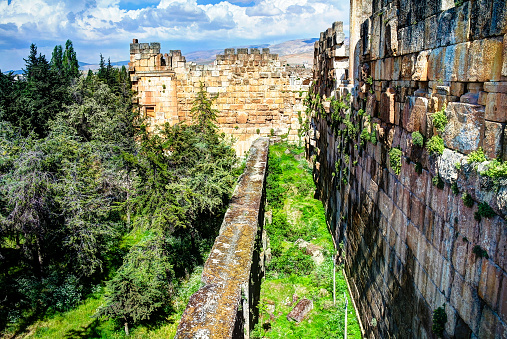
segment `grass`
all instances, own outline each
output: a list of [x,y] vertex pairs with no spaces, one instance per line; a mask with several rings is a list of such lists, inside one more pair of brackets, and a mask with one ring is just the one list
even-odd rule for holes
[[89,296],[79,304],[76,308],[64,313],[58,313],[36,322],[28,327],[25,333],[19,337],[28,338],[46,339],[63,338],[91,338],[132,339],[151,338],[155,339],[160,338],[174,338],[179,321],[191,295],[198,290],[201,285],[200,279],[202,272],[202,267],[197,267],[191,275],[189,279],[182,283],[172,305],[174,310],[165,318],[149,324],[142,324],[130,329],[130,337],[126,337],[123,328],[121,324],[116,324],[113,320],[99,319],[92,317],[98,307],[104,302],[103,291],[98,292]]
[[[349,299],[348,318],[348,338],[361,338],[359,326],[348,294],[346,282],[341,270],[337,268],[336,305],[333,305],[333,261],[334,245],[325,220],[325,211],[321,202],[313,198],[315,187],[312,177],[312,171],[305,159],[297,160],[294,156],[302,153],[303,149],[284,143],[272,145],[270,149],[269,171],[268,188],[274,188],[277,192],[267,192],[268,200],[267,210],[273,211],[273,222],[266,225],[273,257],[267,266],[266,277],[262,283],[259,310],[259,321],[251,335],[252,338],[343,338],[345,310],[345,297]],[[287,315],[295,305],[291,300],[295,294],[300,299],[304,297],[313,301],[314,308],[300,324],[287,320]],[[304,254],[293,242],[300,238],[320,247],[325,261],[317,266],[309,255]],[[291,150],[289,154],[284,154],[287,149]]]

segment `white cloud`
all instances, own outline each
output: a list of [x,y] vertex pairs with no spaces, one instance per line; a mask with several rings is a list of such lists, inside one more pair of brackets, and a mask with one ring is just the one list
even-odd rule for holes
[[[144,41],[171,41],[176,42],[169,48],[178,49],[177,40],[183,44],[204,42],[210,48],[213,41],[221,46],[230,41],[236,44],[243,40],[244,44],[277,41],[288,39],[318,37],[320,32],[331,26],[332,22],[341,20],[348,24],[348,0],[331,1],[319,0],[234,0],[224,1],[214,4],[198,5],[196,0],[149,0],[143,9],[139,0],[87,0],[83,1],[61,0],[14,0],[10,3],[0,0],[0,54],[9,56],[0,62],[0,69],[15,68],[16,63],[23,65],[16,53],[8,54],[9,48],[28,49],[31,41],[46,49],[70,39],[88,53],[96,52],[97,56],[102,50],[117,51],[115,55],[125,55],[122,59],[128,59],[128,43],[134,37]],[[135,4],[132,10],[122,9],[125,3]],[[14,65],[5,67],[4,63]]]

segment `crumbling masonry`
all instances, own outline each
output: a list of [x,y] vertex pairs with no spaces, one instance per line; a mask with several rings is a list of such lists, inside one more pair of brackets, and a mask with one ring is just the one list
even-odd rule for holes
[[218,109],[218,124],[221,131],[237,140],[235,147],[239,156],[249,149],[252,142],[260,136],[288,134],[288,140],[297,141],[303,107],[302,104],[308,85],[303,85],[303,80],[299,75],[288,72],[280,62],[277,54],[271,54],[268,48],[261,49],[253,48],[226,49],[223,55],[218,55],[213,65],[199,65],[187,62],[179,50],[174,50],[167,54],[160,54],[160,43],[139,43],[136,38],[130,46],[130,57],[129,70],[133,88],[138,94],[136,100],[146,116],[150,118],[152,125],[161,125],[167,122],[171,124],[191,120],[190,109],[202,82],[210,96],[217,96],[213,108]]

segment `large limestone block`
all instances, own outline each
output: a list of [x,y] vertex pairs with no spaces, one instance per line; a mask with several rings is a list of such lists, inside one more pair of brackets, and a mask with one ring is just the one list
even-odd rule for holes
[[499,80],[503,64],[502,63],[503,43],[502,38],[497,38],[493,39],[487,39],[472,41],[469,53],[468,70],[467,75],[468,81],[475,82],[497,81]]
[[443,71],[444,69],[443,65],[445,53],[445,48],[438,48],[431,50],[428,60],[428,80],[438,81],[439,80],[443,80],[443,75],[444,77]]
[[429,51],[422,51],[422,52],[418,54],[415,65],[415,69],[413,74],[412,76],[412,80],[427,81],[428,79],[428,63]]
[[502,74],[503,76],[507,77],[507,33],[505,36],[504,34],[503,45],[503,57]]
[[448,123],[443,134],[444,143],[447,147],[461,152],[467,154],[483,145],[482,137],[484,134],[484,106],[452,102],[447,107],[446,112]]
[[438,18],[435,14],[433,16],[426,18],[424,22],[424,48],[427,50],[433,49],[437,47],[439,42],[438,35]]
[[483,39],[490,36],[490,31],[491,25],[493,1],[489,0],[477,0],[472,2],[471,6],[470,23],[470,36],[471,40]]
[[504,0],[493,0],[493,4],[492,17],[490,31],[491,35],[498,35],[507,33],[507,2]]
[[498,122],[507,122],[507,93],[489,93],[486,98],[486,102],[485,119]]
[[505,124],[496,123],[496,122],[485,121],[485,134],[483,146],[484,146],[484,150],[487,156],[492,159],[499,157],[503,157],[504,154],[507,150],[503,150],[504,144],[504,134]]
[[416,57],[414,53],[409,55],[405,55],[402,57],[401,70],[401,74],[402,78],[411,80],[414,72],[414,70],[416,61]]
[[463,155],[446,148],[443,153],[442,156],[438,158],[437,163],[438,168],[438,172],[441,178],[446,182],[450,184],[456,181],[458,177],[458,172],[456,168],[456,163],[460,163],[463,158]]
[[403,112],[403,127],[409,132],[420,131],[424,136],[426,133],[426,125],[428,103],[428,99],[423,97],[409,97],[405,105]]
[[386,91],[382,93],[381,98],[381,105],[380,118],[385,122],[393,124],[395,123],[395,97],[396,91],[392,88],[388,88]]
[[478,289],[478,294],[492,309],[497,310],[499,301],[501,284],[502,280],[506,275],[503,273],[502,269],[497,266],[490,260],[483,259],[480,279]]

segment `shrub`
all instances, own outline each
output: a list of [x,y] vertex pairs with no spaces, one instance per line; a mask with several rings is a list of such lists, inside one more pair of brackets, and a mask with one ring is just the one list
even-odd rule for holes
[[419,131],[416,131],[412,133],[412,138],[413,144],[417,146],[422,147],[424,142],[424,139],[422,135]]
[[260,134],[260,130],[258,127],[256,130],[256,134]]
[[439,136],[438,135],[434,135],[427,143],[426,147],[430,155],[435,155],[437,154],[442,155],[445,147],[443,139]]
[[475,245],[473,248],[473,252],[478,258],[482,258],[489,259],[489,256],[486,250],[485,250],[479,245]]
[[464,205],[468,207],[472,207],[474,203],[474,201],[471,196],[471,195],[466,192],[464,192],[462,196],[462,198]]
[[468,164],[475,163],[481,163],[485,161],[487,161],[487,159],[482,148],[480,146],[478,149],[470,153],[467,160]]
[[397,148],[391,148],[389,152],[389,155],[390,165],[394,172],[398,175],[400,174],[401,168],[401,161],[402,153],[401,149]]
[[457,195],[459,193],[459,189],[457,183],[455,182],[454,181],[451,185],[451,189],[453,193],[453,194]]
[[478,206],[478,210],[476,213],[476,220],[478,220],[478,222],[481,218],[482,217],[490,218],[496,215],[496,214],[489,204],[485,202],[481,202]]
[[432,331],[438,336],[442,336],[445,329],[445,324],[447,321],[447,316],[445,312],[445,303],[443,306],[439,307],[433,311],[433,316],[432,318],[433,322],[432,327]]
[[445,104],[442,110],[436,112],[432,115],[432,119],[434,127],[441,133],[445,131],[445,126],[447,125],[448,121],[447,117],[445,113],[445,108],[446,110]]
[[439,189],[443,189],[445,184],[439,175],[437,175],[433,177],[432,180],[433,185],[437,187]]
[[278,256],[274,256],[268,265],[268,270],[273,270],[279,273],[279,274],[288,275],[294,274],[299,275],[309,275],[313,270],[315,265],[313,259],[308,255],[304,253],[299,249],[297,245],[293,245]]
[[274,130],[272,127],[270,130],[270,135],[273,136],[274,136],[275,132],[274,134]]
[[491,162],[488,165],[486,170],[481,172],[480,174],[484,176],[487,176],[495,179],[502,178],[506,178],[507,176],[507,162],[503,162],[496,159]]

